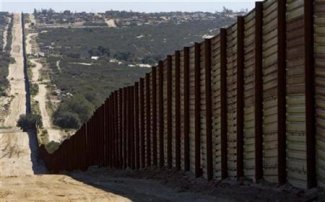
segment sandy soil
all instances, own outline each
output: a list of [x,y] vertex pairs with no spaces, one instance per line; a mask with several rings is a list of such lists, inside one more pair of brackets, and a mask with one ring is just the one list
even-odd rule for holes
[[24,76],[23,56],[22,47],[22,35],[21,18],[20,14],[14,14],[13,31],[12,29],[13,37],[11,56],[15,59],[15,63],[9,65],[9,70],[8,79],[10,83],[10,95],[14,97],[10,105],[9,111],[9,115],[5,119],[4,125],[10,127],[15,127],[20,115],[26,113],[26,98]]
[[209,201],[213,202],[246,201],[254,202],[275,201],[291,202],[308,201],[324,201],[324,196],[314,189],[307,192],[293,188],[287,185],[279,187],[272,185],[267,185],[262,182],[255,184],[249,181],[229,181],[225,180],[221,182],[215,181],[208,182],[202,178],[195,178],[191,173],[173,170],[151,168],[137,171],[131,170],[116,170],[92,167],[86,172],[73,172],[68,174],[75,179],[101,189],[115,193],[126,197],[134,201],[144,202],[147,201],[153,201],[157,202],[164,201],[191,202],[198,202]]
[[26,53],[29,54],[35,53],[36,52],[32,50],[33,46],[32,48],[31,42],[33,39],[34,38],[38,36],[38,33],[29,33],[28,35],[27,33],[26,40]]
[[108,27],[117,27],[115,23],[114,19],[105,19],[105,23],[106,23]]
[[8,31],[9,25],[8,25],[11,21],[11,18],[8,18],[9,21],[5,29],[3,35],[3,50],[4,52],[7,44]]
[[[40,82],[39,80],[41,76],[40,71],[43,67],[43,66],[39,59],[33,58],[29,61],[35,65],[36,66],[32,68],[32,81],[34,84],[38,84],[39,88],[39,92],[38,93],[34,98],[34,100],[38,102],[42,119],[43,127],[43,128],[47,130],[49,138],[49,141],[53,141],[60,142],[62,141],[63,134],[60,130],[53,128],[53,127],[50,114],[48,112],[46,105],[48,100],[47,99],[47,94],[46,83],[49,82],[44,80]],[[34,33],[30,32],[26,37],[26,50],[27,54],[35,54],[38,49],[35,38],[37,37],[37,33]],[[27,29],[31,28],[30,23],[26,23],[25,27]],[[34,22],[35,20],[33,15],[30,15],[31,22]]]
[[37,83],[39,87],[39,89],[38,93],[34,98],[39,104],[39,106],[41,114],[43,126],[43,128],[47,130],[49,138],[49,141],[53,141],[60,142],[62,141],[62,137],[63,135],[61,131],[53,128],[52,122],[50,114],[49,114],[46,106],[47,100],[47,93],[46,84],[42,82],[48,82],[46,81],[39,82],[38,79],[40,78],[40,74],[39,72],[42,68],[42,64],[36,59],[32,59],[30,60],[34,65],[35,63],[35,67],[32,69],[33,75],[33,80],[32,78],[33,83]]
[[11,177],[1,178],[0,187],[0,201],[51,201],[55,202],[60,201],[94,201],[103,202],[107,201],[116,202],[129,202],[130,200],[124,197],[108,192],[102,190],[85,184],[81,182],[75,180],[70,177],[62,175],[41,175],[37,176]]

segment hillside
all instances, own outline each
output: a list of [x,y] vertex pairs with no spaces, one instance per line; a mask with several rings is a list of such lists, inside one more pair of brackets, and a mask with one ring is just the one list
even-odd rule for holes
[[[109,11],[101,14],[85,13],[72,13],[68,11],[61,13],[45,10],[34,13],[36,21],[33,25],[38,34],[37,43],[40,49],[40,56],[43,63],[48,69],[42,71],[42,77],[51,81],[48,85],[49,93],[53,100],[59,100],[59,104],[52,102],[49,108],[52,112],[54,124],[64,128],[77,128],[90,117],[94,109],[98,107],[111,92],[123,86],[132,84],[138,78],[150,71],[150,67],[154,65],[166,55],[184,46],[189,46],[195,42],[214,35],[218,33],[219,29],[234,22],[236,13],[184,13],[180,12],[166,13],[142,13]],[[81,103],[79,108],[74,107],[76,103]]]

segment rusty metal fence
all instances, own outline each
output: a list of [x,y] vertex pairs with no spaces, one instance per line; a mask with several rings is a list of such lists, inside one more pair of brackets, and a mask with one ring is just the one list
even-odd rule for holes
[[39,150],[49,170],[56,172],[63,170],[84,169],[91,165],[96,165],[122,169],[126,168],[139,169],[152,166],[174,168],[192,172],[197,177],[202,176],[209,180],[231,178],[236,179],[247,178],[257,182],[262,179],[277,184],[289,183],[297,187],[308,188],[325,185],[325,0],[269,0],[256,3],[256,8],[243,17],[238,17],[238,22],[228,28],[221,29],[220,34],[212,38],[177,51],[162,61],[135,84],[115,91],[74,136],[62,143],[59,149],[52,154],[47,153],[43,146]]

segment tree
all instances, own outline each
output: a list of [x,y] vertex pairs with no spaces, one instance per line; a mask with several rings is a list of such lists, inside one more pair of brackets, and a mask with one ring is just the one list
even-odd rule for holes
[[20,117],[17,123],[17,126],[21,128],[25,131],[27,131],[32,129],[36,129],[38,127],[42,127],[42,120],[40,115],[34,114],[22,114],[24,115],[20,115]]
[[54,114],[54,124],[55,124],[63,128],[79,128],[81,124],[82,123],[86,122],[91,116],[94,110],[94,105],[87,100],[84,96],[80,95],[76,95],[72,97],[64,100],[63,100],[56,112]]

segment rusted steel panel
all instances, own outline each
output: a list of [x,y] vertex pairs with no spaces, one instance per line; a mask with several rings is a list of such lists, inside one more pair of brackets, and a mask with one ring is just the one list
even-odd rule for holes
[[175,148],[176,140],[176,101],[175,103],[176,95],[176,87],[175,83],[176,79],[175,73],[176,73],[175,55],[172,55],[171,58],[171,126],[172,130],[171,135],[171,142],[172,160],[172,167],[175,168],[176,166],[176,146]]
[[314,23],[314,43],[315,63],[315,89],[316,127],[316,144],[317,174],[317,180],[318,186],[325,188],[325,143],[324,145],[325,137],[325,82],[324,78],[325,74],[325,16],[325,0],[315,0],[315,4],[314,8],[315,12]]
[[157,67],[153,67],[152,70],[152,89],[151,87],[152,94],[151,99],[152,97],[152,146],[153,164],[154,166],[158,166],[157,155],[157,134],[157,122],[158,118],[157,113],[158,109],[157,108]]
[[158,74],[159,72],[158,83],[158,89],[159,87],[158,93],[159,99],[158,97],[159,109],[159,113],[158,111],[159,119],[159,162],[160,167],[162,167],[165,165],[164,160],[165,156],[164,141],[164,85],[164,66],[162,61],[159,61]]
[[125,126],[124,144],[124,163],[125,161],[124,169],[128,168],[129,166],[129,131],[130,131],[129,124],[129,98],[128,100],[129,94],[129,87],[125,87],[124,92],[124,102],[125,110],[124,108]]
[[154,165],[154,157],[153,152],[154,154],[153,147],[153,141],[154,143],[153,136],[153,120],[154,122],[153,113],[153,93],[154,89],[153,84],[153,72],[152,70],[149,74],[149,82],[150,88],[149,92],[150,96],[149,102],[150,104],[149,117],[150,131],[149,129],[150,135],[149,133],[150,143],[149,147],[150,149],[150,166]]
[[144,78],[143,93],[143,97],[144,103],[143,107],[144,119],[144,129],[143,133],[144,143],[143,148],[144,146],[144,155],[145,161],[143,167],[146,167],[148,164],[148,150],[147,139],[148,141],[147,135],[149,134],[148,131],[148,121],[149,116],[147,116],[148,112],[147,110],[148,108],[148,104],[147,102],[149,97],[147,96],[148,92],[147,89],[149,89],[147,85],[147,78],[146,80],[147,75],[146,74]]
[[268,0],[263,3],[263,66],[262,70],[263,76],[263,171],[265,179],[270,182],[277,183],[278,181],[278,120],[278,64],[277,66],[278,56],[277,52],[278,50],[278,30],[277,26],[278,18],[278,14],[277,9],[278,1],[272,0]]
[[118,129],[117,127],[118,133],[117,137],[118,147],[118,168],[121,168],[122,162],[122,149],[121,145],[122,143],[121,139],[122,135],[121,128],[122,130],[122,102],[121,89],[119,89],[118,92]]
[[277,55],[278,59],[277,63],[278,67],[278,75],[277,73],[278,85],[277,93],[278,99],[278,114],[277,118],[278,122],[278,183],[283,184],[287,181],[286,162],[286,1],[279,1],[277,10],[278,14],[277,26],[278,32],[278,46]]
[[175,73],[174,78],[175,78],[174,82],[175,90],[175,120],[174,124],[175,128],[174,127],[175,133],[175,142],[174,146],[175,150],[175,166],[177,170],[181,170],[181,102],[180,98],[181,96],[181,92],[180,88],[181,84],[180,63],[180,51],[176,51],[175,54],[175,63],[174,61],[175,67]]
[[184,170],[189,172],[190,168],[191,161],[190,154],[190,127],[189,129],[190,121],[190,71],[190,48],[186,47],[184,49],[183,65],[184,71],[184,112],[184,135]]
[[228,111],[227,106],[227,89],[228,91],[227,82],[227,33],[226,29],[221,29],[220,32],[220,84],[221,94],[220,98],[221,108],[221,178],[224,179],[228,177],[228,153],[227,149],[228,145],[227,134],[228,117],[227,112]]
[[116,90],[114,93],[114,167],[117,168],[118,166],[118,94]]
[[243,134],[244,116],[243,118],[244,96],[244,78],[243,74],[244,66],[244,30],[245,22],[243,17],[238,17],[237,20],[237,93],[236,97],[237,101],[237,107],[236,105],[237,111],[237,119],[236,117],[237,123],[237,129],[236,127],[237,137],[237,146],[236,144],[237,151],[236,156],[237,154],[237,179],[241,177],[243,177],[244,173],[243,172],[243,147],[244,143]]
[[151,107],[150,96],[151,98],[150,89],[152,88],[150,82],[150,75],[151,74],[147,73],[145,79],[146,85],[145,86],[146,91],[145,96],[146,96],[145,103],[146,101],[145,107],[146,105],[146,166],[150,166],[151,164],[151,114],[150,116]]
[[135,111],[134,110],[135,115],[135,119],[134,123],[135,127],[135,164],[136,169],[139,169],[140,167],[140,129],[140,121],[139,104],[139,82],[136,82],[135,84],[134,101],[135,105],[134,103]]
[[184,107],[185,102],[184,97],[185,93],[184,77],[184,50],[179,51],[180,57],[179,63],[180,61],[179,74],[180,85],[179,83],[180,92],[179,90],[180,98],[179,96],[180,102],[180,113],[180,130],[180,165],[182,170],[185,170],[185,164],[184,145],[184,139],[185,141],[184,130],[185,132],[184,123],[185,119],[184,114]]
[[145,107],[144,87],[144,78],[141,78],[140,81],[140,87],[139,91],[140,97],[139,95],[140,103],[139,109],[140,111],[140,148],[140,154],[141,168],[144,168],[145,166],[145,119],[144,121],[145,115],[145,110],[144,105]]
[[[244,85],[243,94],[244,92],[243,123],[243,137],[244,139],[243,150],[244,166],[243,164],[244,172],[244,176],[253,180],[255,176],[255,138],[257,134],[255,132],[255,99],[256,93],[255,89],[256,85],[255,78],[255,69],[261,67],[256,67],[255,62],[256,53],[255,50],[256,37],[255,32],[256,25],[255,20],[255,11],[251,11],[249,15],[245,16],[245,20],[244,35],[245,38],[244,43]],[[262,44],[262,41],[257,42]],[[257,93],[262,93],[261,91]]]
[[199,56],[200,63],[200,80],[199,84],[200,92],[200,98],[199,102],[200,114],[199,120],[200,124],[200,167],[202,168],[201,173],[206,180],[209,177],[207,171],[208,168],[207,163],[208,163],[207,158],[207,121],[206,112],[207,114],[206,101],[206,71],[205,64],[206,60],[205,56],[206,50],[206,43],[202,42],[199,44],[200,48],[200,58]]
[[128,131],[127,114],[127,87],[124,87],[122,90],[122,104],[123,102],[122,109],[122,119],[123,123],[122,128],[123,133],[122,134],[122,149],[123,167],[121,168],[127,168],[127,137]]
[[212,151],[213,157],[212,155],[213,165],[213,174],[216,179],[221,179],[221,85],[220,68],[221,64],[220,39],[220,35],[219,35],[211,39],[211,96],[212,130]]
[[200,158],[201,152],[200,153],[201,147],[201,137],[200,139],[201,133],[200,129],[201,131],[200,113],[201,115],[200,108],[201,108],[200,103],[201,97],[200,90],[201,92],[200,85],[200,44],[196,42],[194,46],[195,50],[195,61],[194,65],[195,71],[195,95],[194,93],[195,99],[195,127],[194,131],[195,133],[195,144],[194,142],[195,148],[195,176],[198,177],[202,175],[201,160],[201,156]]
[[213,157],[214,153],[213,149],[212,132],[212,94],[211,89],[212,91],[211,85],[212,87],[211,80],[212,82],[211,75],[212,68],[211,65],[211,41],[210,39],[206,39],[204,43],[205,43],[205,53],[204,57],[205,63],[205,98],[206,114],[205,112],[206,120],[206,142],[207,146],[206,147],[207,175],[207,179],[210,180],[213,178]]
[[[286,110],[286,125],[287,129],[286,138],[287,147],[286,151],[287,159],[287,168],[288,182],[297,187],[305,188],[307,175],[305,168],[307,167],[306,156],[306,146],[305,142],[306,138],[306,131],[305,124],[306,126],[305,111],[305,85],[303,80],[305,76],[304,65],[304,51],[305,47],[304,40],[304,22],[303,1],[297,2],[298,1],[287,0],[287,17],[286,21],[287,25],[286,35],[287,33],[286,48],[287,61],[286,88],[287,93],[286,100],[287,105]],[[298,16],[296,11],[302,11]]]
[[237,38],[237,24],[235,24],[227,29],[227,146],[228,150],[227,152],[228,176],[234,179],[237,175],[237,117],[237,95],[238,91],[237,86],[237,45],[238,47]]
[[173,159],[172,150],[172,135],[173,131],[172,124],[172,57],[169,55],[168,54],[165,68],[167,68],[167,106],[167,118],[167,128],[166,126],[167,132],[167,164],[168,168],[171,168],[172,166],[172,157]]
[[316,145],[315,147],[316,139],[315,114],[315,72],[314,43],[315,39],[313,33],[314,35],[314,1],[309,1],[305,0],[304,3],[304,21],[305,27],[304,26],[305,41],[305,76],[306,110],[306,124],[307,160],[307,188],[317,187],[316,172]]
[[263,2],[257,2],[255,6],[255,52],[254,50],[255,58],[255,71],[254,69],[255,77],[255,112],[254,116],[255,122],[254,121],[255,127],[254,126],[255,132],[255,180],[260,180],[263,176],[263,74],[262,70],[263,60],[263,53],[262,55],[263,47]]
[[168,151],[169,153],[168,146],[168,133],[169,135],[168,126],[168,103],[168,63],[166,58],[163,62],[163,85],[162,83],[163,89],[163,129],[164,132],[163,135],[164,142],[163,140],[164,146],[163,144],[164,150],[164,165],[167,166],[168,166]]

